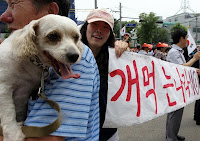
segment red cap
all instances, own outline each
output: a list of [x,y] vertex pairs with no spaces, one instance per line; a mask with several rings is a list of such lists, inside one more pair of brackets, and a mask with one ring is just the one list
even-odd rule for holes
[[157,47],[168,47],[168,44],[159,42],[156,46]]
[[152,49],[153,45],[145,43],[141,46],[144,47],[149,47],[147,48]]

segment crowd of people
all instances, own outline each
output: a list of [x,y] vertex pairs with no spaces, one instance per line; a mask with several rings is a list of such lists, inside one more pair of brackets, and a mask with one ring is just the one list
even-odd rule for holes
[[[114,23],[114,19],[112,15],[104,9],[95,9],[90,12],[85,21],[85,23],[80,30],[82,37],[82,41],[85,45],[84,46],[81,60],[79,63],[72,66],[72,70],[76,73],[80,73],[81,77],[78,79],[63,79],[56,75],[52,68],[50,71],[50,75],[45,81],[45,93],[49,99],[53,99],[57,97],[55,100],[60,104],[63,115],[63,121],[60,127],[50,135],[43,137],[30,137],[26,138],[26,141],[65,141],[69,140],[84,141],[117,141],[119,140],[117,128],[102,128],[105,117],[107,99],[108,81],[108,66],[109,56],[108,47],[115,47],[116,56],[119,57],[130,45],[126,37],[124,41],[116,41],[113,33]],[[8,6],[7,10],[0,16],[0,21],[8,24],[8,28],[13,32],[18,29],[22,28],[31,21],[42,17],[48,14],[58,14],[64,16],[68,16],[70,4],[69,0],[43,0],[42,2],[37,0],[15,1],[7,0]],[[170,51],[165,47],[160,46],[155,48],[146,46],[138,47],[137,50],[131,50],[142,54],[151,55],[160,59],[169,61],[174,63],[188,66],[192,66],[200,57],[199,51],[197,52],[191,60],[187,64],[182,53],[183,48],[186,47],[187,32],[180,31],[176,31],[172,37],[174,44]],[[30,99],[28,107],[28,114],[26,119],[24,122],[24,126],[44,126],[52,122],[56,117],[55,111],[52,110],[44,100],[39,98],[34,100]],[[185,140],[185,138],[177,134],[180,126],[183,108],[168,114],[167,118],[166,135],[167,141]],[[180,58],[182,58],[182,61],[177,62]],[[0,137],[1,141],[4,137]]]
[[140,53],[138,54],[141,54],[155,57],[162,60],[166,61],[166,58],[168,53],[171,48],[168,44],[163,43],[159,42],[156,46],[153,47],[153,45],[145,43],[141,46],[142,45],[138,45],[136,48],[132,48],[130,47],[129,46],[128,51]]

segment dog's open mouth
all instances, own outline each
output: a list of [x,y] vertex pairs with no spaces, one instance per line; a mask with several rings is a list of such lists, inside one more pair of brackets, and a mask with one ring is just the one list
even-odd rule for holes
[[66,64],[66,65],[58,61],[52,57],[49,53],[50,52],[44,51],[44,53],[46,56],[50,61],[54,69],[58,75],[62,76],[63,79],[74,78],[79,78],[80,76],[80,74],[74,74],[74,73],[71,68],[70,64]]

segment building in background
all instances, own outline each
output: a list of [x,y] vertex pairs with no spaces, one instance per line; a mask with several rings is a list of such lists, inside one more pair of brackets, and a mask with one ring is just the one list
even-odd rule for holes
[[190,31],[195,41],[199,44],[200,44],[200,13],[191,13],[185,12],[187,13],[181,13],[173,16],[167,17],[164,21],[163,26],[169,29],[170,29],[177,23],[179,23],[184,26],[190,29]]

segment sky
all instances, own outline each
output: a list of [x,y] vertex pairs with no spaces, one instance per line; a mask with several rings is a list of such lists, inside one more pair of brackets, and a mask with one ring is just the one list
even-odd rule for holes
[[[156,15],[157,16],[162,16],[164,20],[166,17],[173,16],[173,15],[182,13],[185,11],[182,9],[184,6],[184,0],[134,0],[97,0],[97,7],[100,8],[108,8],[108,9],[116,19],[119,19],[119,12],[113,12],[115,11],[119,11],[119,6],[121,2],[122,10],[122,17],[130,17],[128,18],[122,18],[122,21],[129,21],[134,20],[139,21],[136,19],[132,19],[134,18],[138,18],[140,14],[144,12],[148,14],[153,11]],[[91,10],[95,8],[95,0],[75,0],[76,16],[78,19],[84,21]],[[188,12],[192,12],[193,11],[197,13],[200,13],[200,0],[185,0],[188,8],[185,10]]]

